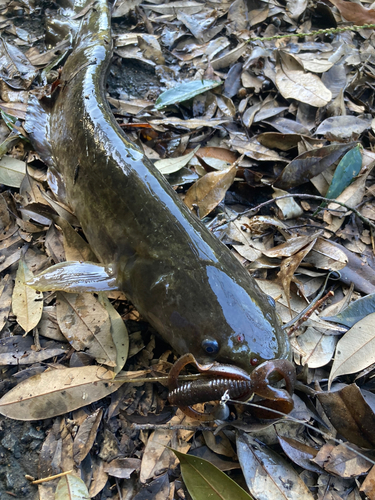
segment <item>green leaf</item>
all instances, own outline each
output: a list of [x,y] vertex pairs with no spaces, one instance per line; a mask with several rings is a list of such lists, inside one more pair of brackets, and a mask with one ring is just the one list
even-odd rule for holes
[[61,477],[56,489],[55,496],[55,500],[89,500],[90,498],[87,488],[84,482],[79,478],[70,474],[66,474],[68,475]]
[[157,110],[163,109],[169,105],[176,104],[183,102],[192,98],[197,95],[221,85],[222,82],[207,80],[194,80],[180,85],[179,85],[162,93],[156,101],[155,106]]
[[349,151],[341,160],[336,169],[330,186],[326,194],[326,198],[335,199],[350,185],[353,180],[360,172],[362,164],[362,155],[361,151],[362,147],[359,144]]
[[2,119],[3,119],[5,123],[12,132],[13,129],[13,125],[16,123],[17,119],[17,118],[7,113],[1,109],[0,111]]
[[322,318],[325,320],[344,325],[350,328],[355,324],[366,316],[375,312],[375,293],[359,299],[352,303],[341,312],[335,316],[327,317]]
[[181,471],[184,482],[193,500],[253,500],[251,496],[247,493],[241,487],[215,466],[209,462],[203,459],[182,453],[171,448],[176,455],[180,462]]

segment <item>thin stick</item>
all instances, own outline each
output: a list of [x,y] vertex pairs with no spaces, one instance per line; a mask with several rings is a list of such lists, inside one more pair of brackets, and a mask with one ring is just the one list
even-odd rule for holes
[[357,26],[357,25],[338,28],[333,28],[323,29],[311,32],[303,33],[295,33],[283,35],[276,35],[268,37],[253,37],[246,41],[246,43],[251,43],[255,41],[270,41],[278,39],[282,39],[296,37],[302,38],[304,37],[315,36],[324,34],[328,34],[339,33],[347,31],[358,31],[362,29],[371,29],[375,28],[375,24],[364,24],[366,25]]
[[[251,209],[245,211],[238,214],[233,218],[228,220],[229,223],[236,220],[240,217],[246,215],[254,215],[262,208],[279,200],[294,197],[304,199],[313,199],[321,201],[325,201],[329,203],[335,203],[341,206],[354,213],[360,219],[366,224],[370,226],[373,229],[375,229],[375,224],[365,217],[357,210],[351,207],[346,204],[336,200],[317,195],[301,194],[295,193],[297,194],[288,194],[277,197],[262,203],[255,207]],[[322,207],[322,211],[327,208]]]
[[73,472],[73,470],[68,470],[70,471],[63,472],[56,475],[51,476],[47,477],[32,481],[31,484],[38,484],[54,480],[61,477],[65,476]]

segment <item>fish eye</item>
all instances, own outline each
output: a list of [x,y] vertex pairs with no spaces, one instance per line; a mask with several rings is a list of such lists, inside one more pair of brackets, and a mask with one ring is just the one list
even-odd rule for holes
[[207,339],[203,340],[201,345],[204,350],[206,353],[211,355],[213,354],[217,354],[219,350],[219,343],[215,340],[210,339]]
[[251,356],[250,359],[250,364],[253,368],[254,367],[258,366],[261,362],[261,360],[254,356]]

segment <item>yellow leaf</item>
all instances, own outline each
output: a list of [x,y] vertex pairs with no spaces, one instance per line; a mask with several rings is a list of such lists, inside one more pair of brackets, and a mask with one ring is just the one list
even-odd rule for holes
[[12,310],[16,317],[18,323],[25,331],[26,334],[35,327],[36,327],[41,318],[43,309],[43,297],[42,293],[35,290],[26,284],[26,282],[33,279],[33,274],[27,265],[23,257],[21,257],[16,277],[12,298]]

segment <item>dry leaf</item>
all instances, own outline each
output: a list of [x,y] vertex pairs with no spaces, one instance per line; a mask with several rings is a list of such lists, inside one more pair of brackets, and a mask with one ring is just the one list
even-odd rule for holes
[[17,322],[25,331],[27,333],[37,326],[41,318],[43,309],[43,296],[41,292],[37,292],[25,283],[33,279],[33,274],[28,267],[23,257],[21,257],[16,277],[12,298],[12,309],[17,318]]
[[94,443],[101,420],[102,419],[103,411],[102,409],[98,409],[92,414],[87,416],[83,423],[81,424],[77,433],[74,439],[73,450],[72,450],[75,463],[78,465],[81,463],[90,451]]
[[36,420],[49,418],[66,413],[90,404],[101,399],[115,391],[123,384],[125,380],[113,380],[113,371],[98,366],[87,366],[76,368],[67,368],[59,371],[51,370],[27,379],[8,392],[0,400],[0,413],[10,418],[21,420]]
[[105,309],[92,294],[88,293],[77,294],[62,292],[57,293],[57,321],[62,332],[71,345],[78,351],[83,350],[95,358],[98,363],[105,364],[112,367],[116,366],[116,348],[113,341],[110,329],[111,325],[108,313]]
[[192,210],[198,209],[199,218],[203,218],[211,212],[220,202],[224,197],[228,189],[233,183],[236,173],[236,167],[230,167],[224,170],[216,172],[211,172],[207,174],[192,185],[187,192],[184,201],[187,206]]
[[305,500],[313,500],[313,496],[305,484],[294,469],[280,456],[268,448],[262,447],[247,434],[241,432],[237,437],[237,451],[242,470],[244,474],[250,493],[258,500],[268,500],[271,498],[274,500],[299,500],[303,498]]
[[375,321],[375,313],[372,313],[356,323],[339,341],[337,345],[334,360],[329,379],[329,388],[332,383],[333,379],[344,374],[357,373],[375,362],[375,335],[373,321]]
[[354,2],[341,0],[330,0],[332,4],[336,6],[342,15],[346,20],[354,23],[354,24],[359,26],[367,24],[375,24],[375,9],[366,9],[360,4]]
[[305,73],[293,56],[280,51],[280,57],[276,69],[276,84],[279,91],[285,99],[292,98],[315,107],[322,107],[328,104],[332,97],[331,91],[324,85],[319,77],[311,73]]

